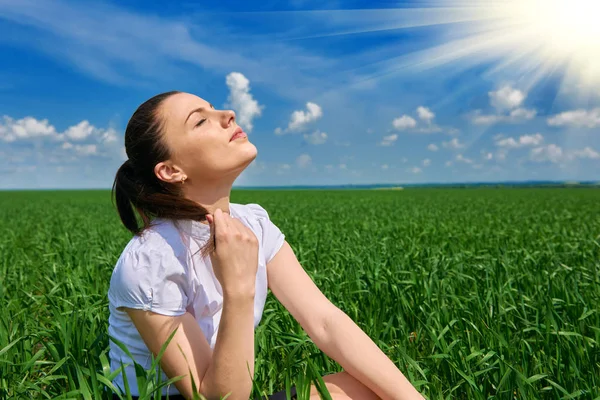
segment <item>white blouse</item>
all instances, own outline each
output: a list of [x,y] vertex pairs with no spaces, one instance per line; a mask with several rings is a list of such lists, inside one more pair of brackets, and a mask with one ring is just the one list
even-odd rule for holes
[[[109,305],[109,335],[124,343],[137,363],[147,370],[151,368],[151,354],[128,315],[121,307],[147,310],[169,316],[177,316],[189,311],[195,318],[212,349],[216,344],[223,302],[222,288],[213,271],[210,257],[201,258],[199,251],[210,235],[210,226],[194,221],[175,221],[158,218],[142,235],[133,237],[123,251],[114,268],[108,293]],[[243,204],[230,203],[230,216],[237,218],[254,232],[259,240],[259,259],[255,285],[254,314],[254,328],[260,323],[267,295],[267,280],[266,265],[284,244],[284,234],[271,221],[266,210],[258,204]],[[139,394],[133,361],[111,339],[109,355],[113,372],[122,364],[131,364],[124,369],[132,396]],[[163,395],[180,393],[173,384],[163,390]],[[123,375],[119,374],[112,383],[124,390]],[[163,382],[168,377],[161,371]]]

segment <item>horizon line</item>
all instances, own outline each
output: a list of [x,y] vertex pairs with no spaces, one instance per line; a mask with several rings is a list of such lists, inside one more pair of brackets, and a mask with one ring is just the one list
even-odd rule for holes
[[[441,182],[417,183],[384,183],[354,184],[350,183],[344,184],[318,185],[305,184],[297,185],[279,185],[263,186],[259,185],[253,186],[233,186],[232,189],[244,190],[273,189],[306,189],[361,188],[389,188],[420,187],[461,186],[475,186],[498,185],[504,186],[527,185],[533,186],[550,185],[570,185],[593,186],[600,185],[600,181],[588,180],[524,180],[522,181],[512,180],[506,181],[465,181],[449,182],[445,183]],[[0,188],[0,192],[19,191],[49,191],[54,190],[58,191],[65,190],[111,190],[111,187],[92,187],[88,188],[66,187],[56,187],[54,188]]]

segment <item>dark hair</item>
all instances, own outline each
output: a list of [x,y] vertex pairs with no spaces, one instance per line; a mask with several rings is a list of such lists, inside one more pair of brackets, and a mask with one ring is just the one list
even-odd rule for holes
[[[208,212],[204,207],[182,195],[181,184],[175,184],[162,181],[154,174],[155,165],[170,158],[170,152],[163,139],[163,121],[159,114],[159,107],[169,97],[180,92],[172,91],[159,94],[149,99],[139,106],[130,119],[125,132],[125,149],[128,158],[117,171],[113,185],[112,192],[120,218],[125,227],[135,235],[139,235],[150,226],[153,218],[164,218],[176,220],[184,220],[205,221]],[[214,238],[211,237],[201,251],[204,257],[214,250]],[[135,211],[139,214],[141,225],[138,221]]]

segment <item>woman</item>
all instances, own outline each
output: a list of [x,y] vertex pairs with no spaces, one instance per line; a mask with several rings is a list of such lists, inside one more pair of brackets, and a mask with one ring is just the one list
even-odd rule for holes
[[[168,92],[153,97],[139,107],[129,121],[125,135],[125,145],[128,158],[116,173],[113,191],[120,217],[125,227],[135,234],[120,256],[112,275],[109,292],[109,334],[126,345],[137,363],[149,369],[152,353],[157,354],[170,335],[177,329],[161,360],[163,380],[181,375],[185,377],[162,391],[172,398],[192,398],[192,377],[199,392],[209,399],[217,399],[230,393],[229,400],[250,398],[254,368],[254,330],[260,321],[268,288],[296,319],[318,347],[342,366],[345,372],[325,376],[324,380],[334,399],[422,399],[420,395],[397,368],[350,318],[326,299],[302,268],[281,231],[271,222],[265,209],[257,204],[242,205],[228,202],[235,178],[256,158],[257,150],[237,124],[234,112],[217,110],[207,101],[188,93]],[[111,368],[116,371],[122,364],[130,364],[124,371],[132,394],[139,394],[132,360],[111,340],[110,347]],[[124,389],[123,375],[118,375],[113,383]],[[311,399],[319,399],[316,387],[311,387]],[[281,392],[270,398],[285,398]],[[141,227],[133,210],[141,216]]]

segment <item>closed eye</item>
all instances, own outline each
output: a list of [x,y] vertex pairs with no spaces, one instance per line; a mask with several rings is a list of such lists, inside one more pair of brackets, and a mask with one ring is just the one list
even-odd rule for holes
[[206,118],[202,119],[194,126],[197,127],[203,124],[206,120]]

